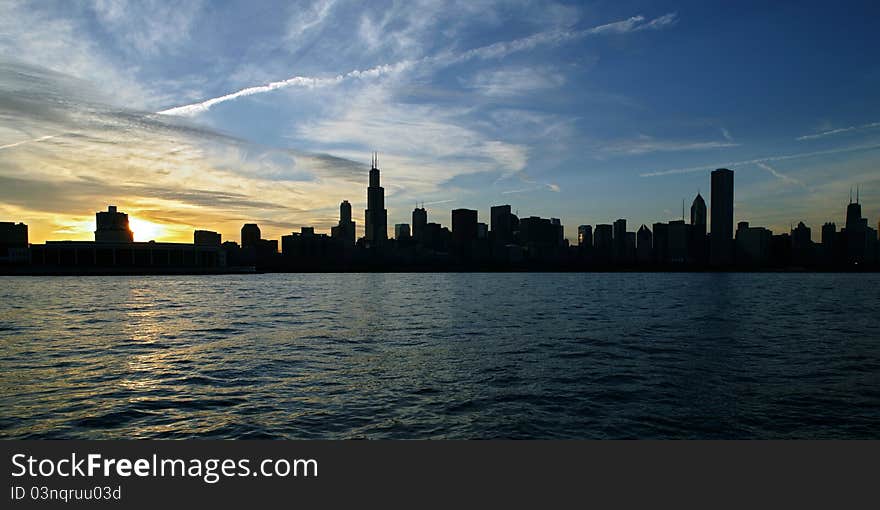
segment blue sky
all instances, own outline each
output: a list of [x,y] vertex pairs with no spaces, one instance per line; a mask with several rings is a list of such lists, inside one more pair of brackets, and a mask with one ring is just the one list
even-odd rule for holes
[[708,200],[709,170],[726,165],[736,172],[736,218],[782,231],[801,219],[813,228],[815,239],[823,221],[841,222],[851,186],[860,185],[864,211],[873,225],[880,215],[880,132],[878,7],[871,3],[765,2],[361,2],[322,0],[313,2],[0,2],[0,190],[0,216],[32,224],[32,239],[89,238],[94,211],[113,201],[150,226],[144,227],[160,239],[184,240],[194,228],[212,228],[235,240],[242,222],[258,221],[269,238],[309,225],[329,231],[343,199],[350,200],[361,231],[370,153],[378,150],[390,223],[408,222],[415,203],[426,202],[430,220],[448,224],[453,207],[476,208],[487,223],[490,205],[508,203],[523,216],[561,217],[569,238],[576,238],[576,226],[627,218],[631,228],[680,217],[682,198],[689,204],[699,189]]

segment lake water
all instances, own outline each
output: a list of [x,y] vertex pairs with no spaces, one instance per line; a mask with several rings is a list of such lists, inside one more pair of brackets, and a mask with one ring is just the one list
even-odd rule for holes
[[879,274],[445,274],[292,274],[143,277],[0,277],[0,438],[875,438],[880,438],[880,280]]

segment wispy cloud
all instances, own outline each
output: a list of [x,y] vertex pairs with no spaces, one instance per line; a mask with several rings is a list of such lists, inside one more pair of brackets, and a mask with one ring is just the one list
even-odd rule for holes
[[9,149],[32,143],[35,143],[51,139],[56,137],[53,135],[43,136],[38,138],[12,143],[4,145],[0,145],[0,150]]
[[675,14],[669,14],[646,22],[644,16],[636,16],[626,20],[577,31],[559,30],[538,33],[524,38],[482,46],[461,53],[447,52],[415,60],[405,60],[392,64],[381,65],[365,70],[356,70],[330,78],[320,77],[296,76],[264,85],[249,87],[227,94],[196,103],[165,109],[158,113],[169,115],[192,116],[205,112],[215,105],[239,98],[290,87],[318,88],[338,84],[346,80],[356,78],[373,78],[411,68],[418,64],[446,66],[477,58],[482,59],[494,59],[501,58],[516,52],[526,51],[543,45],[558,44],[592,35],[598,35],[612,33],[624,33],[647,29],[659,29],[673,24],[676,18]]
[[720,128],[723,138],[729,142],[733,142],[735,140],[734,139],[730,132],[726,128],[722,127]]
[[783,155],[771,156],[747,160],[718,163],[694,167],[672,169],[642,173],[641,172],[640,177],[655,177],[660,176],[690,173],[714,169],[722,167],[732,167],[744,165],[770,162],[837,154],[880,149],[880,144],[868,144],[827,150]]
[[663,140],[659,140],[649,136],[642,136],[635,140],[621,141],[603,145],[599,148],[603,152],[621,154],[635,155],[658,152],[697,151],[724,148],[735,147],[740,144],[729,141],[714,141],[692,142]]
[[804,135],[796,138],[797,141],[805,141],[817,139],[835,135],[850,132],[880,128],[880,122],[873,122],[867,124],[834,129],[808,135]]
[[462,81],[465,86],[487,96],[494,97],[511,97],[554,88],[558,87],[564,84],[566,80],[562,73],[546,68],[521,67],[478,72],[474,77]]

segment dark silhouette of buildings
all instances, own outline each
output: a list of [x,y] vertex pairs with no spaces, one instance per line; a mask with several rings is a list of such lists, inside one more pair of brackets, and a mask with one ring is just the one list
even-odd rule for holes
[[727,240],[728,226],[733,217],[733,171],[722,169],[712,172],[711,234],[706,233],[706,205],[699,193],[692,202],[690,221],[686,223],[682,201],[682,219],[639,226],[638,232],[627,232],[625,217],[608,224],[578,226],[578,246],[569,246],[560,219],[531,216],[519,220],[508,204],[491,207],[491,227],[478,221],[478,210],[456,209],[451,212],[452,231],[438,223],[429,223],[425,207],[415,207],[412,224],[395,224],[394,239],[387,239],[384,199],[375,153],[368,177],[368,235],[356,241],[349,201],[340,204],[340,222],[326,234],[307,226],[281,238],[281,252],[278,241],[263,239],[258,224],[246,223],[241,230],[241,246],[231,241],[223,242],[220,233],[196,229],[192,243],[134,243],[127,216],[112,206],[96,215],[95,242],[49,241],[42,245],[29,245],[27,225],[0,222],[0,264],[6,273],[167,273],[252,271],[513,270],[707,270],[780,270],[879,270],[877,231],[863,218],[858,188],[846,208],[845,227],[838,232],[834,223],[825,223],[821,230],[821,244],[813,244],[811,228],[801,221],[787,233],[775,235],[768,229],[741,222]]
[[133,234],[129,227],[129,222],[128,215],[117,211],[117,207],[111,204],[106,212],[96,212],[96,223],[95,242],[122,243],[129,243],[133,242]]
[[352,220],[351,205],[347,200],[343,200],[340,205],[340,217],[338,225],[331,228],[331,238],[342,240],[345,244],[353,246],[355,244],[356,236],[356,223]]
[[220,235],[214,232],[194,231],[194,243],[134,242],[127,214],[117,211],[116,207],[110,205],[107,211],[96,213],[95,241],[48,241],[44,244],[29,245],[31,271],[42,274],[101,274],[204,273],[229,272],[225,251],[220,245]]
[[368,246],[380,246],[384,244],[387,239],[387,211],[384,204],[384,188],[380,186],[380,172],[378,168],[378,155],[374,153],[372,164],[369,174],[369,185],[367,191],[367,208],[365,212],[365,219],[366,223],[365,236]]
[[713,265],[727,265],[731,263],[733,251],[732,247],[734,214],[734,173],[728,169],[717,169],[711,173],[711,226],[710,249],[710,259]]

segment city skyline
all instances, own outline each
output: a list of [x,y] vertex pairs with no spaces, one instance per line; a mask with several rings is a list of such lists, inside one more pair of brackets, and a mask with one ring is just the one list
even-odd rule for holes
[[[579,224],[600,225],[625,217],[631,228],[680,218],[680,203],[709,192],[709,171],[726,166],[738,173],[734,219],[784,232],[801,220],[812,227],[815,242],[825,220],[842,225],[849,188],[859,186],[869,224],[876,226],[880,205],[880,108],[873,99],[880,81],[867,49],[880,42],[870,25],[877,8],[870,4],[853,5],[845,12],[819,4],[722,6],[688,2],[667,6],[644,2],[617,6],[576,3],[383,3],[357,8],[341,0],[291,4],[186,4],[125,12],[103,2],[76,5],[5,2],[0,57],[0,218],[29,223],[32,241],[90,239],[96,204],[112,203],[129,213],[136,240],[190,241],[194,229],[210,228],[233,240],[243,223],[259,223],[265,237],[275,239],[305,225],[325,233],[338,223],[339,202],[349,199],[357,238],[365,235],[367,202],[362,188],[366,153],[381,151],[387,235],[396,224],[410,223],[414,204],[424,203],[430,219],[449,225],[452,209],[477,209],[479,222],[490,223],[490,205],[510,203],[520,214],[559,218],[571,243],[576,243]],[[830,27],[847,26],[846,39]]]

